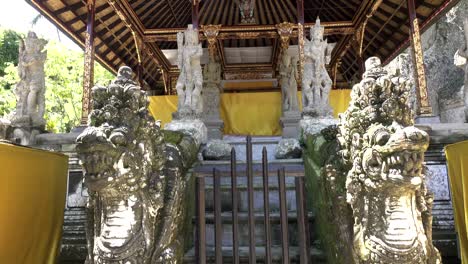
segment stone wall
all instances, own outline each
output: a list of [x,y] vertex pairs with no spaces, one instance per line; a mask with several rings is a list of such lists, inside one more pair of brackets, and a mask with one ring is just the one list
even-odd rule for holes
[[[468,15],[468,0],[460,0],[460,2],[455,6],[444,16],[443,16],[423,33],[422,38],[422,43],[424,51],[424,60],[426,67],[427,83],[431,102],[435,115],[440,115],[441,121],[445,123],[454,122],[464,122],[463,118],[463,102],[461,90],[464,79],[464,71],[454,65],[454,55],[458,49],[462,47],[464,43],[463,26],[463,18]],[[410,52],[406,49],[405,53]]]

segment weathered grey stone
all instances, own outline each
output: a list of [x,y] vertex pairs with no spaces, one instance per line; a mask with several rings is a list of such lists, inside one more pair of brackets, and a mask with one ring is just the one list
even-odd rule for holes
[[440,253],[432,244],[432,216],[433,194],[428,191],[425,176],[423,172],[424,153],[429,146],[429,134],[415,127],[411,109],[408,103],[408,99],[411,83],[401,78],[395,79],[379,66],[380,59],[372,58],[372,63],[367,62],[363,80],[353,87],[350,106],[341,117],[336,138],[340,145],[340,150],[335,160],[331,160],[324,168],[324,174],[330,181],[340,178],[339,182],[345,182],[347,203],[352,207],[353,218],[348,220],[353,227],[354,234],[348,243],[352,243],[356,263],[368,264],[375,263],[441,263]]
[[210,140],[203,151],[203,159],[206,160],[228,160],[230,159],[231,151],[231,145],[222,140]]
[[[440,102],[455,98],[463,85],[464,73],[462,69],[454,65],[454,55],[459,48],[464,46],[464,35],[462,32],[463,19],[468,15],[468,0],[460,0],[458,4],[453,7],[449,12],[430,27],[422,34],[422,41],[424,56],[424,61],[426,73],[428,92],[431,104],[433,108],[434,115],[440,115]],[[449,122],[451,121],[441,117],[441,122]],[[409,54],[411,53],[408,49],[405,53]]]
[[38,38],[34,32],[29,32],[27,38],[23,40],[21,40],[20,45],[18,63],[18,71],[20,79],[19,83],[15,86],[15,91],[17,102],[15,111],[11,114],[9,119],[11,120],[13,126],[31,128],[29,127],[42,128],[45,124],[44,116],[45,104],[45,81],[44,64],[47,57],[47,52],[43,50],[48,41]]
[[222,119],[218,118],[209,118],[207,117],[202,120],[207,128],[207,135],[208,139],[222,139],[223,136],[224,122]]
[[43,50],[48,41],[38,38],[34,32],[29,32],[27,38],[20,41],[19,55],[18,60],[18,71],[20,79],[15,88],[16,102],[16,109],[6,117],[11,121],[11,128],[7,138],[16,143],[23,145],[33,145],[35,142],[35,137],[44,131],[45,123],[44,115],[45,107],[45,81],[44,64],[47,56],[47,52]]
[[322,130],[332,125],[336,125],[338,122],[338,120],[333,118],[320,118],[316,117],[304,116],[304,118],[300,120],[299,126],[300,124],[301,133],[305,135],[311,135],[320,133]]
[[202,144],[207,142],[208,138],[208,133],[206,125],[199,119],[185,119],[183,120],[174,120],[164,126],[165,130],[175,131],[179,131],[191,136],[195,139],[198,145]]
[[301,158],[302,154],[302,149],[298,140],[293,138],[288,138],[290,139],[282,139],[278,144],[275,151],[275,158],[278,159],[294,159]]
[[282,94],[282,109],[283,115],[287,112],[299,112],[299,106],[297,96],[297,80],[296,82],[297,74],[297,67],[298,61],[297,57],[290,57],[285,51],[282,56],[281,63],[279,67],[280,82],[281,86]]
[[183,119],[187,116],[191,116],[195,115],[199,117],[202,113],[203,109],[203,101],[202,97],[203,77],[200,61],[203,51],[201,43],[199,43],[198,30],[193,28],[193,25],[189,24],[185,32],[180,32],[177,34],[178,52],[178,56],[177,65],[180,71],[176,86],[178,98],[178,110],[174,117],[174,118]]
[[0,118],[0,139],[6,139],[7,135],[7,131],[9,128],[11,124],[11,122],[10,121],[6,119]]
[[303,107],[303,113],[307,115],[322,117],[327,117],[332,115],[332,109],[329,104],[329,94],[331,89],[332,83],[325,66],[330,62],[330,55],[335,45],[327,43],[327,41],[323,39],[324,28],[320,24],[320,20],[318,17],[315,24],[311,29],[311,41],[305,38],[304,51],[305,59],[302,79]]
[[36,137],[36,142],[34,142],[38,145],[57,144],[74,144],[76,141],[76,139],[80,133],[43,133],[45,134],[41,134]]
[[282,128],[282,137],[285,138],[299,138],[299,122],[301,119],[301,113],[297,111],[297,112],[288,111],[288,112],[283,113],[283,115],[280,119],[280,124]]
[[78,136],[76,149],[84,170],[84,182],[89,194],[86,229],[88,248],[87,264],[134,263],[182,263],[184,253],[184,240],[189,231],[184,229],[191,211],[187,209],[187,201],[191,200],[186,189],[190,187],[190,175],[187,171],[195,161],[199,146],[193,137],[185,135],[171,135],[171,142],[165,142],[165,136],[147,110],[149,101],[146,94],[131,78],[131,70],[127,67],[122,67],[118,73],[118,77],[107,87],[96,87],[92,88],[93,108],[89,117],[89,126]]

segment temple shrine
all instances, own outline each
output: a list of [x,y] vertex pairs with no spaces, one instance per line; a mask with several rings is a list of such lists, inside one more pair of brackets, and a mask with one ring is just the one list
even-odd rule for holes
[[[31,188],[13,191],[25,196],[24,201],[11,201],[11,218],[3,216],[8,240],[0,241],[10,251],[0,254],[0,263],[126,264],[185,263],[254,263],[409,264],[468,263],[467,181],[468,169],[468,0],[61,0],[25,0],[84,50],[82,111],[80,124],[68,133],[58,134],[45,132],[44,107],[46,43],[32,32],[20,44],[18,69],[20,80],[16,87],[17,105],[15,111],[0,123],[0,160],[17,187],[35,177],[36,184],[48,186],[43,193]],[[115,79],[101,87],[94,78],[94,63],[99,63],[115,75]],[[33,227],[26,246],[22,247],[15,218],[30,219],[23,224]],[[39,171],[20,171],[28,162]],[[35,198],[42,203],[32,207]]]

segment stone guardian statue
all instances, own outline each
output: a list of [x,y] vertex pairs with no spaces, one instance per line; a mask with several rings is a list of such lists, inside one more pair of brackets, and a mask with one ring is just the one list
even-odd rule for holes
[[311,37],[310,41],[305,37],[304,53],[305,57],[304,68],[302,79],[303,107],[303,114],[312,116],[323,117],[332,116],[333,113],[328,101],[332,83],[325,66],[329,63],[330,58],[329,55],[335,44],[328,44],[326,40],[323,39],[324,29],[320,24],[320,19],[317,17],[316,24],[311,29],[310,33]]
[[221,76],[222,72],[220,63],[216,61],[216,58],[210,56],[209,63],[205,65],[203,74],[204,78],[203,99],[203,122],[207,128],[208,134],[208,139],[222,139],[223,133],[224,123],[220,115],[220,101],[223,90],[221,83]]
[[361,82],[353,87],[349,107],[345,113],[341,115],[336,137],[340,145],[341,164],[327,168],[325,173],[336,175],[332,177],[346,177],[346,199],[353,212],[353,219],[349,219],[354,231],[352,242],[355,262],[362,264],[389,263],[434,264],[442,262],[439,253],[432,243],[432,210],[433,196],[426,188],[424,161],[424,153],[429,145],[429,137],[427,133],[413,126],[414,122],[408,99],[412,84],[404,77],[394,78],[383,69],[379,58],[371,57],[365,63],[366,69]]
[[[147,110],[149,102],[146,94],[132,78],[132,70],[125,65],[119,69],[117,78],[107,87],[96,86],[92,90],[92,101],[93,109],[89,117],[89,125],[77,138],[77,153],[84,170],[84,183],[88,189],[89,199],[87,206],[87,215],[86,232],[88,247],[88,255],[85,264],[102,264],[125,263],[141,264],[154,263],[182,263],[184,254],[184,240],[188,231],[183,228],[188,215],[187,205],[189,201],[187,187],[191,178],[186,172],[196,159],[199,146],[194,138],[177,132],[163,133]],[[172,142],[166,142],[165,135],[170,135]]]
[[296,79],[297,75],[297,64],[298,60],[297,57],[292,57],[285,53],[282,57],[281,63],[279,67],[280,82],[282,93],[282,107],[283,113],[290,112],[299,112],[299,108],[297,98],[297,83]]
[[203,50],[200,42],[199,44],[198,30],[194,29],[192,25],[188,25],[186,31],[177,33],[178,51],[178,56],[177,65],[180,71],[180,74],[176,84],[176,88],[178,96],[178,110],[174,118],[181,119],[192,116],[199,116],[203,110],[203,101],[201,96],[203,83],[202,68],[200,62]]
[[45,109],[45,78],[44,65],[47,57],[47,53],[44,48],[48,41],[38,38],[34,32],[29,32],[26,39],[20,41],[18,64],[18,72],[20,79],[14,90],[16,96],[17,102],[15,111],[7,118],[11,120],[12,132],[8,137],[12,140],[24,145],[29,145],[33,143],[35,135],[39,134],[40,132],[44,131],[45,125],[44,113]]

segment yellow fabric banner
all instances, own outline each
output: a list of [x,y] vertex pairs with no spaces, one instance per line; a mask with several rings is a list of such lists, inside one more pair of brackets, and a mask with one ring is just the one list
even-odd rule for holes
[[456,229],[459,239],[462,264],[468,264],[468,185],[468,141],[464,141],[455,144],[449,145],[445,147],[451,190],[455,221]]
[[[266,136],[277,135],[281,135],[281,127],[279,123],[281,115],[281,94],[278,92],[256,92],[254,93],[230,93],[222,94],[220,109],[221,117],[224,122],[224,134],[249,135],[261,135]],[[149,109],[154,118],[161,121],[163,125],[172,120],[172,113],[177,110],[177,96],[174,95],[170,96],[151,96]],[[330,103],[334,111],[335,117],[346,110],[350,101],[350,94],[351,90],[332,90],[330,94]],[[300,91],[297,97],[301,105],[302,99]]]
[[68,161],[68,157],[65,155],[0,143],[0,262],[12,264],[51,264],[56,263],[56,257],[59,251],[62,229],[66,196]]

